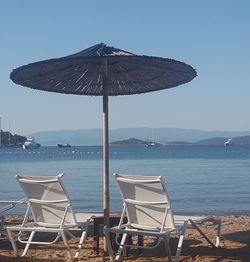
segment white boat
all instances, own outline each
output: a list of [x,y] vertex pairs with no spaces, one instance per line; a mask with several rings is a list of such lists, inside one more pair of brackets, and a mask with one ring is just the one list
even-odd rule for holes
[[157,145],[158,144],[154,142],[150,142],[146,144],[146,147],[156,147]]
[[231,138],[229,139],[228,140],[224,142],[224,146],[229,146],[233,144],[233,142]]
[[23,149],[26,149],[37,148],[41,146],[39,143],[36,143],[34,138],[27,138],[27,139],[23,145],[22,144]]

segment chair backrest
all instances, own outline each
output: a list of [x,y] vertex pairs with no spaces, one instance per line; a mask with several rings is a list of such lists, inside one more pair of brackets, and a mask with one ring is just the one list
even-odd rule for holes
[[169,199],[163,180],[161,176],[134,176],[128,175],[114,174],[120,190],[122,197],[128,221],[129,224],[139,229],[163,231],[167,229],[175,229],[174,221],[170,205]]
[[39,225],[51,227],[59,226],[62,224],[66,225],[69,224],[76,224],[75,214],[72,207],[68,196],[63,185],[62,178],[63,174],[56,176],[23,176],[17,175],[16,177],[26,196],[31,209],[34,221]]

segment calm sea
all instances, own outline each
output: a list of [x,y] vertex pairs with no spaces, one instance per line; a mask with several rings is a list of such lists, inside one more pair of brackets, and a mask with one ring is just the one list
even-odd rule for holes
[[[110,148],[110,187],[111,211],[121,211],[121,200],[112,176],[114,172],[127,174],[150,175],[162,175],[166,184],[174,212],[185,214],[213,214],[217,215],[236,214],[250,214],[250,146],[233,146],[229,147],[219,146],[172,146],[148,148],[141,146],[116,146]],[[76,211],[102,211],[102,147],[96,147],[75,147],[67,148],[47,147],[31,150],[24,150],[20,148],[0,148],[0,200],[18,199],[24,197],[15,179],[15,174],[30,175],[55,175],[62,172],[66,173],[63,179]],[[12,212],[21,212],[20,207]]]

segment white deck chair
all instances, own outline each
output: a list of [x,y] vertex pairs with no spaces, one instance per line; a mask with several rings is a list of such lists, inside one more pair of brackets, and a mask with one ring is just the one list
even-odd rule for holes
[[1,235],[4,225],[4,224],[6,213],[18,205],[21,204],[25,203],[25,199],[21,199],[19,200],[0,200],[0,235]]
[[[220,227],[220,220],[212,217],[196,216],[173,216],[167,192],[163,180],[161,176],[134,176],[114,174],[119,187],[123,202],[123,209],[119,225],[115,227],[104,229],[104,232],[107,239],[110,258],[113,262],[114,256],[110,240],[110,233],[116,233],[115,241],[119,247],[117,254],[115,256],[115,260],[120,260],[122,255],[123,247],[138,248],[156,248],[162,240],[164,242],[169,262],[173,261],[172,260],[169,244],[171,235],[179,236],[179,240],[175,257],[175,262],[178,262],[186,229],[189,225],[198,230],[213,247],[217,247],[219,245]],[[216,242],[214,245],[200,229],[196,224],[204,221],[208,219],[214,219],[214,223],[218,225],[217,232]],[[133,235],[152,236],[158,239],[153,246],[142,246],[126,243],[126,239],[128,235],[133,236]],[[125,215],[128,221],[126,224],[122,224]],[[122,238],[118,242],[118,236],[122,234]]]
[[[30,176],[26,177],[17,175],[17,179],[27,197],[28,207],[23,221],[21,225],[13,226],[7,226],[6,229],[13,248],[18,257],[19,253],[14,238],[13,232],[18,231],[18,241],[25,244],[25,248],[20,256],[24,256],[31,244],[51,244],[56,242],[61,236],[66,247],[68,255],[72,258],[72,254],[67,241],[67,234],[71,237],[75,236],[69,231],[79,230],[82,232],[75,256],[76,259],[79,256],[80,250],[87,235],[87,231],[90,220],[90,218],[80,214],[75,214],[68,196],[62,182],[63,173],[57,176]],[[56,237],[50,241],[37,241],[33,240],[34,236],[36,232],[41,232],[56,233]],[[28,216],[31,210],[33,222],[28,222]],[[29,232],[29,236],[24,237],[24,232]]]

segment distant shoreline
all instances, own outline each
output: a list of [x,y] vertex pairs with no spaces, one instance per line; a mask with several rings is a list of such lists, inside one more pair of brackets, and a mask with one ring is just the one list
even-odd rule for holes
[[[199,143],[206,144],[222,144],[231,137],[234,141],[239,136],[244,144],[250,144],[250,131],[244,132],[216,131],[208,131],[195,129],[173,128],[153,128],[154,134],[152,138],[152,128],[144,128],[127,128],[111,129],[109,132],[109,142],[111,143],[118,141],[126,140],[134,138],[145,142],[156,142],[164,145],[167,144]],[[72,145],[84,145],[88,146],[97,145],[102,145],[102,128],[97,128],[95,129],[65,130],[45,131],[27,135],[30,137],[34,137],[39,144],[44,145],[56,145],[59,143],[68,143]],[[241,143],[241,141],[236,141],[237,143]],[[214,141],[209,140],[214,138]]]

